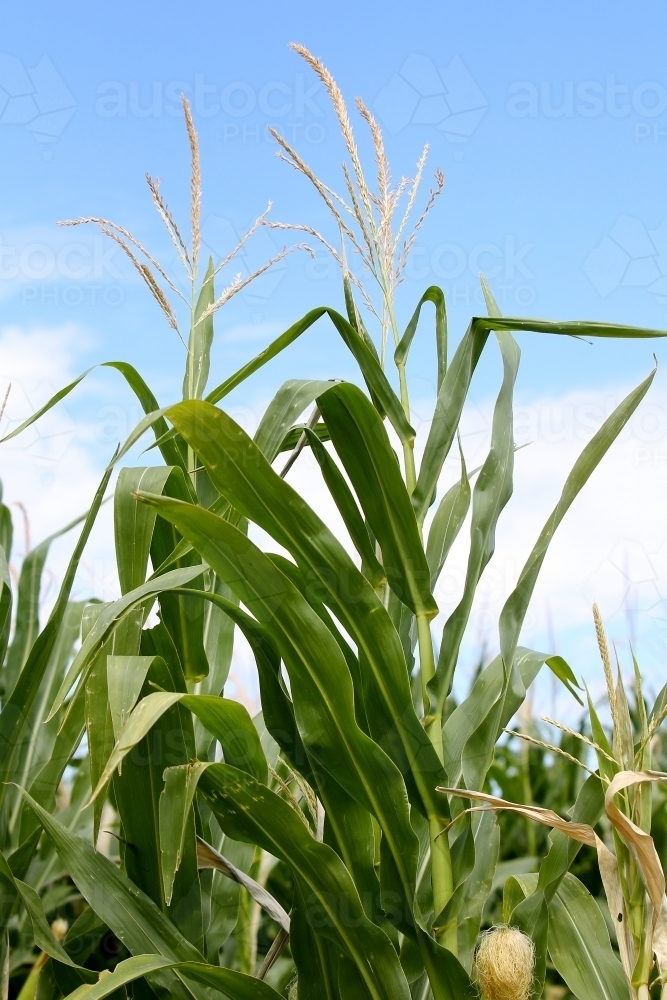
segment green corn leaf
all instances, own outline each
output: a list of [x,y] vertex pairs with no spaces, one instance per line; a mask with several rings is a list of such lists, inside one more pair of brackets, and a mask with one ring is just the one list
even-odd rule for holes
[[615,763],[614,752],[600,721],[587,687],[586,686],[587,705],[593,742],[604,752],[596,751],[599,769],[601,774],[610,781],[620,769],[620,764]]
[[291,764],[310,781],[312,777],[306,752],[295,721],[293,706],[280,677],[280,656],[265,627],[239,608],[238,603],[228,600],[215,592],[203,595],[205,599],[214,604],[238,626],[251,647],[257,664],[264,721],[269,733],[278,744]]
[[[49,758],[35,777],[28,790],[33,798],[48,811],[54,811],[55,797],[65,770],[80,743],[85,731],[85,697],[74,698],[72,707],[65,710],[66,719],[59,729]],[[24,809],[21,817],[20,840],[22,844],[40,826],[31,809]]]
[[335,640],[295,587],[253,543],[225,521],[195,506],[141,494],[141,498],[155,505],[161,515],[175,522],[183,534],[188,537],[220,576],[232,586],[244,604],[268,630],[282,656],[291,680],[295,711],[300,733],[311,755],[327,770],[333,768],[335,778],[357,800],[376,815],[404,877],[405,890],[411,895],[416,842],[408,821],[403,782],[388,757],[358,728],[354,714],[352,683],[345,661]]
[[13,524],[10,509],[2,502],[3,492],[2,482],[0,480],[0,546],[4,551],[8,563],[10,561],[11,555],[13,536]]
[[555,655],[548,658],[545,662],[554,675],[559,679],[574,698],[583,706],[583,702],[574,688],[581,688],[572,670],[568,663],[560,656]]
[[[547,855],[542,862],[538,875],[538,889],[543,891],[548,902],[567,871],[572,865],[580,850],[582,845],[559,831],[552,831],[550,835],[551,846]],[[604,792],[599,778],[591,774],[580,788],[571,813],[572,822],[586,823],[593,826],[598,822],[604,810]]]
[[[114,746],[114,731],[108,687],[108,656],[114,654],[134,657],[139,648],[144,613],[140,607],[128,613],[120,621],[117,627],[95,658],[84,685],[86,727],[90,768],[91,788],[95,788]],[[105,609],[105,604],[88,605],[84,613],[85,623],[81,633],[87,635]],[[93,842],[97,843],[100,822],[104,801],[100,795],[94,803]]]
[[289,345],[326,313],[357,362],[371,394],[380,404],[402,442],[408,442],[414,439],[415,433],[406,418],[400,401],[393,391],[378,361],[376,352],[368,346],[367,342],[347,320],[333,309],[326,307],[312,310],[274,341],[267,348],[206,396],[206,402],[216,403]]
[[83,911],[74,921],[69,928],[63,942],[63,946],[70,958],[76,957],[80,965],[91,955],[108,929],[107,925],[99,918],[93,909],[87,906]]
[[109,756],[93,790],[93,798],[98,797],[110,780],[114,772],[130,752],[146,735],[167,710],[180,701],[183,695],[179,692],[164,692],[160,691],[148,695],[141,699],[125,725]]
[[[288,431],[283,440],[279,448],[279,453],[290,452],[294,450],[306,428],[305,424],[297,424]],[[320,442],[324,443],[329,440],[329,434],[325,424],[319,422],[312,428],[308,428],[311,432],[315,434]]]
[[450,549],[457,537],[469,509],[471,493],[463,452],[460,447],[461,463],[461,476],[459,482],[449,489],[440,502],[430,526],[426,548],[426,556],[430,573],[431,587],[435,586]]
[[203,402],[180,403],[169,411],[169,417],[204,462],[217,488],[247,517],[262,527],[290,552],[306,577],[307,585],[315,587],[357,645],[367,673],[364,683],[373,738],[386,749],[405,777],[409,795],[421,810],[437,815],[444,805],[432,791],[444,772],[429,739],[414,710],[406,665],[399,639],[384,606],[341,544],[299,495],[273,471],[243,430],[221,411]]
[[[115,741],[118,739],[139,697],[151,664],[154,658],[150,656],[132,655],[108,655],[106,658],[108,701]],[[97,780],[91,785],[94,789]]]
[[[89,672],[83,690],[90,771],[91,788],[95,786],[113,747],[114,741],[113,729],[108,700],[106,660],[106,649],[104,645],[95,659]],[[94,805],[93,832],[93,843],[97,843],[100,822],[104,801],[101,795]],[[104,606],[93,605],[96,612]]]
[[[567,872],[580,850],[582,845],[559,831],[551,831],[551,848],[541,865],[534,891],[522,898],[525,894],[521,890],[512,900],[508,899],[504,902],[504,919],[518,926],[533,939],[536,949],[536,978],[532,994],[533,1000],[540,996],[546,972],[547,937],[549,922],[549,905]],[[604,796],[599,778],[591,775],[582,785],[572,811],[572,821],[595,825],[604,810]],[[516,882],[516,876],[509,882]]]
[[[468,976],[453,955],[436,945],[419,924],[420,916],[414,902],[417,842],[409,823],[404,785],[388,756],[357,727],[350,674],[336,641],[291,582],[248,538],[227,522],[202,509],[167,498],[142,494],[139,498],[156,506],[161,516],[169,518],[205,557],[213,569],[233,587],[240,599],[265,627],[285,662],[291,684],[298,727],[309,755],[326,770],[333,768],[335,780],[376,817],[397,872],[406,919],[412,911],[418,924],[417,937],[426,961],[442,980],[437,999],[453,996],[450,989],[455,981],[462,990],[470,987]],[[211,767],[200,780],[206,781]]]
[[511,497],[514,455],[512,401],[520,354],[518,347],[510,334],[497,334],[503,361],[503,381],[494,412],[490,451],[483,465],[474,488],[472,506],[471,540],[463,598],[445,624],[436,673],[429,685],[429,692],[441,713],[449,692],[459,650],[479,581],[494,552],[496,527],[501,512]]
[[[291,933],[290,946],[297,973],[298,988],[306,996],[321,999],[339,996],[337,978],[337,966],[344,953],[327,939],[314,932],[308,920],[307,906],[300,888],[300,880],[295,880],[294,904],[291,919]],[[362,988],[360,995],[366,1000],[368,993]]]
[[459,916],[457,920],[458,957],[465,969],[470,973],[484,909],[492,889],[500,848],[500,832],[496,817],[489,813],[482,813],[474,825],[475,863],[470,875],[461,885]]
[[[130,881],[125,874],[86,841],[76,836],[24,793],[27,803],[34,811],[41,825],[53,843],[70,876],[83,896],[98,915],[134,955],[158,954],[172,962],[203,962],[202,955],[148,897]],[[174,974],[166,972],[154,976],[157,984],[182,1000],[192,997],[193,991],[184,986]]]
[[[49,764],[53,767],[53,759],[58,741],[57,731],[58,727],[57,720],[45,726],[44,721],[54,693],[74,652],[74,646],[79,637],[80,627],[84,605],[78,602],[69,602],[39,691],[29,711],[24,730],[24,737],[16,749],[12,764],[15,781],[22,787],[29,787],[43,767]],[[12,842],[18,826],[23,822],[23,799],[14,789],[5,788],[3,808],[8,812],[7,831]]]
[[179,702],[189,711],[193,712],[220,743],[227,761],[257,776],[260,781],[266,782],[268,775],[267,764],[258,734],[245,707],[239,703],[216,696],[200,695],[190,695],[179,692],[157,691],[141,699],[126,722],[94,788],[93,797],[97,797],[125,757],[146,735],[167,710]]
[[430,575],[420,538],[413,508],[382,420],[363,392],[349,382],[335,386],[319,397],[318,403],[334,446],[352,483],[371,529],[382,550],[384,566],[391,589],[415,614],[429,618],[437,614],[437,607],[430,590]]
[[[184,535],[190,538],[198,550],[206,550],[217,573],[228,581],[240,598],[265,626],[285,659],[288,670],[296,671],[301,685],[314,693],[320,685],[313,687],[316,670],[332,689],[320,706],[327,714],[336,713],[339,721],[327,734],[320,734],[328,747],[330,738],[334,739],[328,752],[318,748],[317,757],[326,768],[336,761],[340,767],[350,760],[350,741],[367,745],[370,753],[373,745],[357,728],[353,715],[351,678],[337,642],[288,577],[244,535],[227,522],[194,506],[142,494],[140,498],[155,505],[161,515],[173,521]],[[356,793],[366,802],[368,794],[355,778],[351,778]],[[299,702],[308,714],[315,709],[302,694]],[[390,776],[390,762],[385,757],[384,766]],[[353,764],[352,772],[361,775]],[[318,692],[317,702],[323,698]],[[242,574],[241,566],[247,567]]]
[[45,563],[52,542],[66,533],[83,521],[86,515],[82,515],[43,541],[27,554],[23,562],[19,581],[16,620],[13,640],[9,649],[5,669],[5,683],[8,693],[16,682],[39,632],[39,610],[41,583]]
[[552,512],[521,572],[517,586],[506,602],[501,613],[500,624],[501,649],[506,663],[511,663],[513,654],[538,575],[554,533],[577,496],[641,402],[651,386],[655,373],[655,369],[638,387],[629,394],[607,419],[583,450],[567,479],[558,503]]
[[258,733],[246,708],[238,702],[217,696],[207,695],[188,695],[181,700],[184,707],[195,714],[202,724],[221,745],[226,761],[234,766],[247,771],[261,782],[266,783],[268,779],[268,766]]
[[620,961],[613,952],[604,918],[596,902],[588,891],[574,875],[567,873],[549,905],[548,949],[553,964],[573,994],[583,1000],[628,1000],[629,990]]
[[10,695],[4,702],[0,718],[0,775],[5,781],[11,772],[11,760],[36,696],[48,667],[68,605],[69,597],[81,556],[100,507],[110,476],[109,470],[103,477],[84,523],[83,528],[69,563],[53,610],[46,625],[32,646],[25,665]]
[[368,811],[358,803],[334,780],[319,782],[318,793],[325,810],[324,842],[333,847],[341,858],[353,878],[367,916],[376,923],[382,924],[386,921],[381,906],[380,884],[375,867],[375,840],[372,817]]
[[[504,675],[502,658],[498,655],[477,677],[469,694],[449,716],[443,728],[443,746],[445,758],[445,767],[449,776],[450,787],[456,787],[464,775],[466,779],[466,787],[477,789],[481,786],[486,771],[480,772],[487,758],[488,747],[494,747],[500,733],[521,705],[509,695],[500,721],[495,729],[487,733],[484,724],[503,693]],[[524,686],[528,689],[548,656],[521,647],[517,651],[516,661]],[[481,781],[477,778],[481,773]]]
[[144,954],[119,962],[113,972],[105,973],[95,984],[82,986],[70,995],[66,1000],[102,1000],[126,985],[158,971],[173,970],[187,979],[193,980],[233,1000],[277,1000],[281,995],[262,980],[226,968],[194,962],[175,962],[159,955]]
[[[186,680],[199,682],[207,675],[209,666],[204,647],[204,605],[200,599],[184,593],[177,595],[165,592],[158,594],[161,619],[170,634],[176,648]],[[160,520],[153,527],[150,550],[153,566],[162,566],[171,558],[171,564],[179,568],[196,564],[198,560],[194,552],[182,553],[174,564],[174,557],[182,540],[172,526]],[[174,469],[159,492],[190,502],[197,502],[190,480],[180,469]],[[201,587],[204,581],[199,580],[192,586]],[[209,479],[203,470],[201,476]]]
[[395,363],[400,366],[405,365],[412,341],[416,333],[422,306],[427,302],[431,302],[435,305],[436,315],[435,319],[437,358],[437,391],[439,392],[446,372],[447,364],[447,320],[445,298],[441,289],[436,286],[430,286],[422,296],[394,353]]
[[[76,956],[81,966],[100,944],[104,936],[108,931],[108,927],[101,921],[89,906],[71,925],[63,942],[63,946],[70,958]],[[54,980],[61,993],[66,996],[78,989],[80,985],[98,982],[98,976],[84,967],[74,968],[53,960],[51,963]],[[38,998],[41,987],[41,974],[38,986]],[[124,1000],[121,994],[118,1000]]]
[[33,888],[15,877],[14,883],[22,899],[31,920],[35,942],[40,949],[53,958],[67,965],[75,967],[75,964],[64,949],[55,938],[48,923],[40,897]]
[[159,466],[142,468],[124,468],[120,470],[114,495],[114,528],[117,566],[122,595],[129,592],[145,582],[155,517],[133,498],[133,494],[138,488],[161,494],[172,471],[171,467]]
[[490,332],[474,325],[473,321],[455,352],[439,390],[434,411],[421,462],[416,486],[411,498],[417,517],[418,522],[422,523],[430,505],[445,461],[456,436],[472,377]]
[[[484,908],[492,888],[500,847],[500,828],[492,811],[480,813],[473,823],[466,821],[469,834],[461,833],[452,847],[452,861],[455,877],[455,889],[444,910],[434,918],[434,925],[442,927],[454,922],[457,929],[458,959],[470,974]],[[462,872],[456,873],[456,848],[463,839],[465,848],[471,843],[472,857]]]
[[372,998],[405,998],[409,996],[408,987],[393,947],[383,931],[366,918],[352,879],[335,852],[312,837],[289,804],[265,787],[228,765],[212,764],[200,778],[200,788],[222,827],[231,837],[256,843],[291,866],[298,874],[301,886],[309,894],[305,905],[316,906],[322,915],[321,932],[343,947],[355,964]]
[[[182,819],[184,826],[181,866],[174,880],[170,901],[165,898],[161,869],[161,853],[159,829],[160,797],[165,766],[185,764],[194,757],[194,736],[192,715],[178,703],[165,705],[158,717],[152,718],[138,741],[127,740],[135,745],[129,751],[123,750],[123,766],[113,778],[113,794],[127,845],[123,853],[126,872],[133,882],[147,894],[199,950],[203,949],[203,917],[200,899],[200,886],[197,868],[194,814],[190,811]],[[152,658],[136,712],[141,715],[142,702],[157,689],[166,700],[185,692],[186,686],[179,663],[156,655]],[[132,727],[132,714],[124,731]],[[122,732],[118,743],[123,747],[124,737]],[[141,809],[137,809],[137,802],[141,802]]]
[[[110,367],[120,372],[137,398],[145,413],[150,416],[149,423],[145,426],[154,426],[156,438],[159,438],[169,430],[165,421],[158,413],[158,404],[150,389],[133,366],[125,362],[111,361],[90,368],[56,393],[37,411],[1,439],[0,444],[18,435],[38,420],[71,392],[87,375],[98,367]],[[159,446],[165,463],[170,466],[179,465],[187,472],[187,464],[178,442],[172,435]],[[119,452],[115,459],[116,461],[122,456]]]
[[[234,621],[212,602],[208,602],[205,610],[203,643],[209,665],[209,674],[201,683],[201,692],[206,694],[221,695],[231,667],[234,638]],[[211,572],[211,583],[209,589],[228,601],[234,601],[233,592]],[[198,755],[200,755],[198,742]]]
[[187,824],[201,771],[209,765],[205,762],[193,763],[166,768],[163,775],[165,784],[160,796],[159,812],[161,868],[165,897],[167,904],[171,903],[175,876],[180,866],[184,848]]
[[[605,920],[594,898],[575,876],[567,872],[549,903],[549,919],[547,945],[552,963],[573,994],[582,1000],[628,1000],[629,994],[627,982],[620,962],[612,949]],[[517,875],[512,879],[515,889],[515,898],[527,897],[534,893],[537,885],[538,875]]]
[[221,610],[228,615],[241,630],[253,653],[258,670],[260,693],[264,722],[271,737],[277,742],[286,758],[308,781],[314,781],[306,752],[294,716],[294,707],[282,681],[280,656],[265,627],[241,610],[237,605],[212,594],[208,600],[215,600]]
[[35,943],[41,950],[67,964],[73,965],[73,963],[60,944],[56,941],[47,921],[42,902],[35,890],[17,877],[4,856],[0,851],[0,876],[3,882],[12,890],[20,896],[28,912],[32,924]]
[[416,488],[412,495],[418,520],[422,522],[430,503],[441,471],[457,430],[473,372],[491,331],[528,332],[583,337],[622,338],[633,339],[666,337],[667,332],[613,324],[590,322],[557,322],[489,316],[473,318],[453,358],[438,394],[436,406],[421,465]]
[[345,304],[349,322],[352,326],[364,340],[376,359],[380,360],[375,345],[364,324],[356,304],[354,297],[351,280],[348,272],[344,271],[343,276],[343,285]]
[[472,323],[481,329],[496,331],[527,332],[563,335],[582,338],[586,337],[620,339],[651,339],[667,337],[667,331],[594,321],[549,321],[525,318],[490,316],[473,319]]
[[303,575],[295,564],[282,556],[272,554],[268,556],[276,567],[291,580],[333,636],[345,658],[353,682],[355,706],[355,717],[360,728],[369,735],[369,729],[364,700],[364,686],[359,661],[354,651],[336,624],[332,616],[324,604],[317,600],[312,587],[309,587]]
[[152,579],[106,607],[85,639],[65,676],[57,694],[49,718],[53,717],[60,708],[77,680],[81,675],[84,681],[90,669],[94,658],[102,645],[118,625],[122,617],[139,605],[150,605],[155,596],[164,590],[180,587],[194,580],[204,572],[206,566],[199,565],[171,571],[156,579]]
[[183,387],[183,399],[202,398],[208,378],[210,367],[210,352],[214,336],[213,313],[202,321],[201,317],[207,308],[212,306],[215,298],[214,289],[214,266],[212,256],[209,261],[196,304],[189,338],[187,359]]
[[13,598],[11,581],[5,549],[0,544],[0,660],[0,664],[4,664],[9,637],[11,622],[11,614]]
[[322,393],[331,386],[331,382],[319,380],[300,380],[292,379],[285,382],[278,391],[265,411],[254,436],[254,441],[269,463],[272,463],[281,449],[289,430],[304,410]]
[[619,665],[617,672],[617,680],[615,690],[615,723],[612,744],[614,751],[614,755],[618,761],[622,763],[622,769],[630,770],[633,766],[634,758],[634,737],[628,702]]
[[362,560],[362,567],[372,586],[377,589],[386,582],[386,574],[376,555],[364,522],[352,493],[337,465],[331,458],[318,437],[312,430],[306,429],[307,440],[317,461],[326,484],[342,517],[351,539]]
[[661,689],[655,701],[647,720],[649,725],[654,725],[657,719],[661,717],[667,706],[667,683]]

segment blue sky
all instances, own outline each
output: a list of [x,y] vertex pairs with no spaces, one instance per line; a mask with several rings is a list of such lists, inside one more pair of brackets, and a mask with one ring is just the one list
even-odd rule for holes
[[[272,199],[274,219],[307,223],[333,236],[329,218],[304,180],[277,159],[266,125],[277,126],[322,176],[337,186],[343,149],[324,90],[287,44],[302,41],[331,68],[349,102],[360,94],[383,125],[395,176],[411,171],[424,142],[431,143],[430,172],[439,164],[446,176],[446,189],[422,233],[398,302],[403,323],[426,284],[439,283],[447,293],[452,339],[458,338],[479,305],[476,270],[486,270],[504,313],[563,319],[601,319],[667,329],[667,71],[664,58],[666,8],[657,2],[497,3],[339,4],[129,3],[123,0],[104,8],[83,2],[5,6],[0,65],[0,330],[14,330],[0,372],[23,383],[30,404],[45,378],[30,378],[29,356],[13,371],[22,346],[38,351],[47,382],[111,357],[129,360],[139,368],[163,402],[179,395],[184,350],[128,264],[88,230],[58,230],[55,220],[100,214],[127,226],[171,267],[174,263],[142,177],[146,171],[162,178],[164,194],[177,217],[187,224],[188,156],[177,96],[183,89],[191,99],[202,148],[204,237],[214,252],[250,224]],[[636,544],[652,558],[663,547],[659,503],[667,441],[663,343],[583,343],[525,335],[518,397],[522,407],[562,405],[555,420],[568,420],[566,398],[604,407],[650,371],[653,351],[663,363],[656,380],[654,407],[622,478],[644,477],[637,493],[615,501],[626,518],[605,551]],[[313,305],[342,303],[336,271],[296,253],[252,295],[241,295],[219,315],[211,381],[217,382]],[[68,402],[64,421],[90,474],[101,467],[123,420],[108,417],[115,406],[132,418],[132,403],[109,371]],[[255,411],[287,376],[357,377],[333,330],[321,326],[232,400],[240,416]],[[52,526],[51,472],[23,482],[15,465],[6,485],[14,498],[32,502],[36,525]],[[423,333],[411,355],[415,398],[429,400],[434,388],[432,343]],[[492,355],[480,372],[473,394],[483,423],[499,369]],[[601,549],[571,569],[578,590],[602,566]],[[284,242],[266,231],[241,264],[251,266]],[[548,471],[548,444],[576,446],[577,434],[557,437],[540,433]],[[658,662],[663,639],[649,649]],[[583,628],[563,618],[562,629]],[[358,127],[362,152],[369,147]]]

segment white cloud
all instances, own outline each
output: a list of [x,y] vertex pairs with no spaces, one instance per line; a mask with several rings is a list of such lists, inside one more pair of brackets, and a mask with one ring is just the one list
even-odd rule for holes
[[[29,539],[32,546],[58,530],[88,507],[100,480],[105,457],[97,460],[85,446],[86,436],[79,421],[73,418],[66,399],[23,433],[0,447],[0,475],[3,484],[4,502],[10,506],[16,528],[12,566],[18,568],[26,550],[26,534],[21,507],[25,510]],[[15,326],[0,330],[0,393],[4,396],[7,386],[11,386],[1,427],[3,435],[17,426],[40,407],[59,389],[72,379],[77,358],[89,345],[88,335],[74,324],[50,328],[37,327],[27,332]],[[108,504],[101,513],[83,560],[75,588],[75,596],[108,596],[115,591],[111,510]],[[43,598],[45,607],[52,603],[65,568],[77,529],[54,543],[47,565]]]

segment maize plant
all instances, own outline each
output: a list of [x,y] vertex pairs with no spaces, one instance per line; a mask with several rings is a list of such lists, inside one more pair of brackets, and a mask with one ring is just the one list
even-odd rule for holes
[[[564,660],[519,646],[520,632],[537,578],[556,528],[651,386],[653,372],[609,416],[579,456],[500,616],[500,654],[480,672],[467,698],[454,708],[450,694],[479,581],[493,555],[497,523],[512,494],[514,451],[512,401],[520,354],[513,332],[612,338],[658,337],[662,332],[603,324],[503,318],[483,281],[488,316],[473,318],[454,351],[449,347],[444,296],[438,287],[427,288],[404,329],[398,328],[396,292],[423,213],[406,235],[427,153],[419,159],[415,179],[392,185],[381,132],[363,103],[358,104],[375,148],[377,188],[366,181],[344,100],[327,69],[299,47],[331,95],[349,157],[345,197],[336,195],[280,136],[281,154],[311,182],[333,211],[339,244],[302,223],[284,224],[324,243],[341,265],[346,315],[326,306],[311,311],[218,387],[206,392],[214,313],[241,285],[236,280],[216,299],[212,263],[199,286],[199,162],[194,127],[184,105],[193,155],[192,242],[187,248],[154,181],[150,190],[193,283],[183,400],[162,409],[130,366],[113,362],[137,393],[147,414],[111,460],[89,513],[51,618],[7,677],[0,726],[5,816],[16,816],[3,845],[3,925],[12,941],[29,924],[43,958],[36,987],[41,997],[165,996],[201,1000],[216,991],[234,1000],[268,1000],[286,986],[275,970],[295,968],[288,990],[297,997],[463,1000],[476,992],[471,976],[475,946],[498,861],[499,829],[493,812],[457,814],[440,788],[482,788],[496,745],[544,663],[572,690],[577,681]],[[360,382],[289,381],[278,390],[253,439],[217,404],[320,319],[328,319],[359,365]],[[113,501],[120,599],[81,608],[81,643],[72,658],[63,632],[75,568],[114,468],[120,466]],[[457,434],[477,363],[490,343],[500,351],[502,373],[487,456],[479,469],[469,473]],[[437,397],[420,461],[415,449],[406,365],[425,304],[434,306]],[[173,328],[179,331],[177,287],[125,228],[89,218],[125,248]],[[346,545],[288,482],[289,469],[309,447],[350,537]],[[436,641],[431,624],[438,611],[433,593],[454,542],[468,520],[470,537],[464,593]],[[254,652],[262,711],[256,718],[224,691],[237,628]],[[59,940],[44,895],[50,879],[66,874],[84,902],[78,919]],[[130,955],[101,977],[85,961],[108,928]],[[124,468],[121,460],[149,428],[164,464]],[[42,718],[53,742],[41,769],[21,764]],[[289,897],[280,902],[267,886],[267,871],[277,863],[289,876]],[[260,963],[256,950],[259,909],[271,923],[273,938]],[[78,772],[66,809],[55,796],[67,765]],[[454,447],[460,456],[458,481],[443,485],[442,468]],[[249,537],[248,525],[262,529],[281,553],[263,548]],[[75,381],[13,433],[19,433],[76,386]],[[117,848],[103,850],[99,832],[110,828]],[[439,172],[424,211],[430,211],[443,185]],[[2,610],[10,618],[10,583],[5,573]],[[543,924],[528,927],[539,956]],[[387,371],[392,338],[395,380]],[[368,307],[370,334],[357,303]]]
[[[549,809],[509,802],[492,794],[466,789],[441,789],[454,796],[467,798],[492,811],[507,810],[554,829],[551,846],[537,873],[510,877],[504,886],[503,919],[530,933],[537,943],[537,978],[542,985],[547,951],[572,993],[579,997],[608,997],[647,1000],[655,986],[664,989],[667,966],[667,900],[663,867],[651,833],[653,805],[652,790],[656,783],[667,781],[667,773],[652,769],[652,745],[667,714],[667,686],[660,691],[649,713],[643,695],[640,669],[633,654],[637,712],[633,723],[620,667],[614,680],[605,632],[598,609],[594,606],[595,624],[607,688],[612,732],[608,735],[587,692],[591,739],[577,733],[587,750],[594,752],[598,764],[595,772],[579,761],[590,773],[577,798],[568,821]],[[613,952],[604,918],[596,901],[578,879],[568,871],[583,843],[595,850],[619,954]],[[607,837],[603,838],[595,829],[601,817],[606,818]]]

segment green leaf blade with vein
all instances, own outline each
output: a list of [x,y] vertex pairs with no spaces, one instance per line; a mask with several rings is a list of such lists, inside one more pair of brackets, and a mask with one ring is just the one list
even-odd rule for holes
[[208,315],[205,319],[201,319],[202,315],[214,303],[214,266],[212,257],[210,257],[195,307],[188,345],[188,352],[183,387],[183,399],[201,398],[207,382],[210,368],[210,353],[214,335],[213,314]]
[[355,963],[371,996],[395,1000],[409,997],[408,987],[391,943],[382,930],[374,925],[365,915],[354,884],[343,864],[333,850],[313,838],[288,804],[268,789],[227,765],[213,764],[200,778],[200,787],[222,826],[236,839],[249,839],[293,866],[312,898],[310,905],[318,905],[327,919],[321,931],[343,946]]
[[397,462],[383,423],[376,410],[361,390],[349,382],[335,386],[319,397],[318,402],[333,444],[353,485],[371,529],[382,550],[384,567],[392,590],[415,614],[428,618],[435,616],[437,609],[430,587],[430,575],[420,538],[414,511]]
[[111,473],[107,469],[101,481],[68,565],[55,605],[46,625],[32,646],[25,665],[18,678],[9,697],[4,701],[0,718],[0,777],[5,781],[11,772],[11,760],[49,664],[68,605],[71,590],[81,557],[101,505]]
[[399,772],[380,748],[358,728],[355,718],[351,677],[342,654],[334,638],[289,579],[244,535],[227,522],[199,508],[163,498],[141,495],[142,499],[155,505],[161,515],[173,521],[215,570],[235,591],[257,620],[266,626],[282,656],[291,679],[295,708],[299,729],[311,755],[327,770],[334,768],[336,778],[350,793],[375,814],[387,837],[393,841],[399,867],[405,871],[408,884],[414,837],[408,821],[405,791]]
[[192,979],[226,996],[231,1000],[277,1000],[281,995],[266,983],[254,977],[229,969],[202,963],[173,961],[160,955],[144,954],[119,962],[114,971],[100,977],[96,983],[81,986],[74,992],[66,1000],[103,1000],[124,986],[144,977],[150,977],[151,973],[167,970],[172,970],[181,976]]
[[394,356],[395,363],[400,366],[405,365],[411,344],[416,333],[422,306],[427,302],[433,303],[436,311],[435,326],[437,357],[437,391],[439,392],[446,372],[447,364],[447,320],[445,298],[441,289],[437,286],[430,286],[422,296],[395,351]]
[[556,530],[579,493],[625,426],[649,390],[655,375],[655,369],[639,386],[628,395],[606,420],[580,454],[567,479],[557,505],[552,512],[522,570],[516,587],[502,609],[500,620],[501,648],[507,664],[511,661],[537,578]]
[[402,442],[414,440],[415,432],[408,422],[400,402],[390,385],[381,367],[376,353],[348,320],[331,308],[321,307],[311,311],[276,339],[263,351],[220,385],[206,395],[206,402],[217,403],[246,379],[293,342],[322,316],[328,315],[344,342],[355,358],[370,392],[379,402]]
[[282,447],[285,436],[303,411],[323,392],[331,386],[331,382],[319,380],[304,380],[290,379],[282,385],[263,414],[253,440],[271,464],[274,460]]
[[386,574],[374,551],[368,532],[351,491],[336,464],[325,449],[318,436],[309,428],[305,430],[308,442],[322,473],[324,480],[335,502],[354,545],[362,560],[362,568],[374,588],[380,588],[386,581]]
[[449,693],[460,646],[468,620],[479,581],[494,552],[495,546],[495,533],[499,517],[511,497],[513,486],[514,448],[512,402],[520,355],[519,348],[509,333],[497,334],[503,362],[503,380],[494,411],[490,451],[481,469],[473,491],[471,530],[471,541],[463,595],[457,607],[446,622],[435,676],[429,684],[429,691],[440,713]]
[[[84,840],[76,836],[24,793],[28,804],[53,843],[69,874],[83,896],[98,915],[134,955],[157,954],[170,961],[204,963],[203,956],[147,896],[131,882],[129,878],[104,856]],[[155,975],[156,982],[180,1000],[203,1000],[198,991],[188,988],[172,973],[166,971]]]
[[381,601],[341,544],[297,492],[271,469],[263,456],[241,428],[226,414],[204,402],[189,402],[171,408],[168,416],[200,457],[215,484],[232,505],[288,549],[306,577],[307,584],[317,589],[359,648],[366,671],[365,686],[373,737],[389,754],[405,777],[411,799],[424,814],[439,815],[446,806],[433,791],[445,773],[413,706],[407,667],[400,640]]
[[60,687],[51,710],[51,719],[64,702],[67,695],[81,675],[85,678],[94,657],[108,637],[117,627],[120,619],[139,605],[152,602],[156,595],[165,590],[181,587],[200,576],[207,566],[197,565],[171,571],[158,578],[151,579],[141,586],[130,592],[117,601],[111,604],[102,612],[78,651]]

